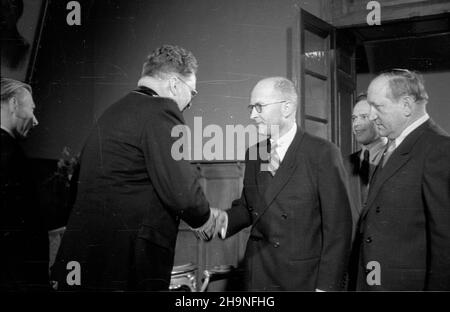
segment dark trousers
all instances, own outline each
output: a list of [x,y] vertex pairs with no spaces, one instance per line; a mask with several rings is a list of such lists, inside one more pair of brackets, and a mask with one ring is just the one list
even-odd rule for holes
[[135,264],[135,268],[132,272],[129,286],[130,290],[145,291],[167,291],[169,288],[174,258],[174,253],[168,249],[141,238],[137,238],[135,244],[134,250]]

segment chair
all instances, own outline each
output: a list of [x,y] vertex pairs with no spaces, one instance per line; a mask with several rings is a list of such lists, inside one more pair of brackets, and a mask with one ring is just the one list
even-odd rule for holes
[[196,274],[198,269],[197,265],[190,263],[173,267],[171,275],[171,279],[169,289],[171,291],[203,292],[207,291],[210,282],[228,278],[234,273],[235,269],[232,265],[219,265],[215,266],[210,269],[204,270],[202,280],[201,286],[197,289]]

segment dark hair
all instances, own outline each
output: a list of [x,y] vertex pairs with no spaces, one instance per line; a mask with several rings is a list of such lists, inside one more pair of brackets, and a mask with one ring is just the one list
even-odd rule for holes
[[380,76],[385,76],[388,80],[390,93],[387,96],[393,100],[398,101],[400,97],[405,95],[412,96],[416,102],[428,103],[428,95],[425,89],[423,77],[419,73],[405,69],[393,69],[388,71],[381,74]]
[[32,94],[32,90],[31,86],[27,84],[20,81],[8,78],[1,78],[1,101],[2,103],[7,101],[14,96],[18,94],[24,89],[28,90]]
[[356,98],[355,104],[361,101],[366,100],[367,100],[367,93],[365,92],[361,92],[363,93],[358,94]]
[[197,72],[198,66],[197,60],[191,52],[177,46],[167,45],[163,45],[149,54],[143,66],[142,76],[156,76],[161,74],[176,73],[180,74],[183,76],[188,76]]

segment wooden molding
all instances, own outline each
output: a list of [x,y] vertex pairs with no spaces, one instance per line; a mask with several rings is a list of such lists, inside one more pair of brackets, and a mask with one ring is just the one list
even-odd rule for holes
[[[446,0],[431,0],[427,1],[421,0],[394,0],[390,1],[380,1],[381,5],[381,24],[388,21],[401,20],[416,17],[420,17],[432,15],[436,15],[450,12],[450,2]],[[366,20],[367,14],[370,12],[366,8],[367,1],[357,1],[343,0],[335,2],[332,9],[332,25],[336,27],[367,26]]]

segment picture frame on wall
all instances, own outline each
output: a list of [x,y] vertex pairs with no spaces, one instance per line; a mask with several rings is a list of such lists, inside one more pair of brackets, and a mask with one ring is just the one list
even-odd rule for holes
[[48,0],[1,0],[1,22],[2,26],[0,39],[1,43],[1,77],[11,78],[25,82],[31,81],[40,39],[47,9]]

